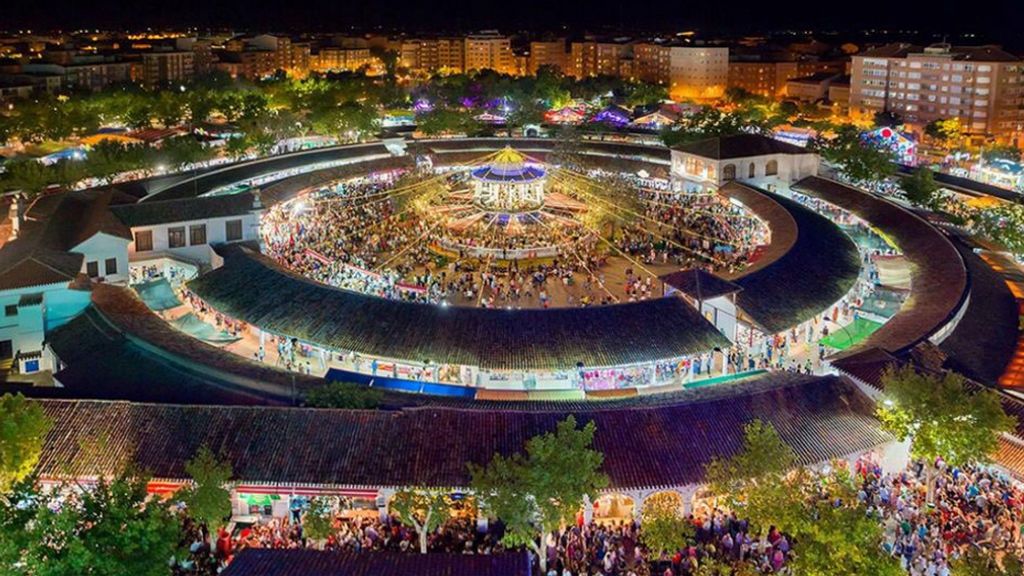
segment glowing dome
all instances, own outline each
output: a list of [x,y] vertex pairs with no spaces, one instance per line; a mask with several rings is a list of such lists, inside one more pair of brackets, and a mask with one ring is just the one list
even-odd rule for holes
[[474,202],[480,207],[488,211],[519,212],[534,210],[542,206],[544,202],[544,183],[545,171],[541,166],[527,164],[525,155],[509,147],[505,147],[495,155],[487,165],[471,171],[474,191]]

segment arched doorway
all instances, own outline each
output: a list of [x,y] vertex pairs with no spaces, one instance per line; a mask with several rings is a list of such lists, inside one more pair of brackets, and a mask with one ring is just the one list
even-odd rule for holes
[[635,508],[636,505],[633,499],[627,496],[619,494],[605,494],[596,499],[593,504],[593,519],[594,523],[612,524],[627,523],[633,521]]
[[778,160],[771,160],[766,163],[765,174],[767,176],[774,176],[778,174]]
[[755,163],[751,162],[748,167],[748,178],[752,179],[756,177],[756,168]]
[[736,171],[737,173],[736,165],[731,163],[723,166],[722,171],[722,177],[723,181],[731,181],[736,179]]
[[648,514],[666,510],[675,510],[681,515],[684,511],[684,501],[682,495],[674,491],[669,490],[653,493],[643,500],[641,512],[641,524]]

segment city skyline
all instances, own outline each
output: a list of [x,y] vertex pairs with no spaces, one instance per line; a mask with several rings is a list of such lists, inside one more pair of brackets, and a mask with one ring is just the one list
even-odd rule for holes
[[253,5],[237,0],[207,3],[188,0],[170,5],[142,5],[125,11],[119,2],[96,0],[82,3],[60,0],[42,5],[18,0],[7,7],[3,25],[13,29],[31,27],[44,29],[173,27],[177,26],[261,28],[283,31],[343,31],[347,29],[397,29],[415,32],[434,30],[441,32],[491,28],[513,31],[592,31],[611,30],[659,33],[693,30],[709,35],[728,35],[790,31],[805,33],[852,35],[884,31],[895,36],[936,35],[1017,44],[1011,0],[983,0],[968,11],[949,0],[924,4],[912,2],[895,5],[877,0],[859,4],[856,9],[825,9],[809,0],[798,0],[783,7],[746,0],[733,4],[729,10],[701,10],[650,0],[626,4],[576,1],[552,4],[529,0],[496,10],[490,5],[463,5],[458,2],[418,3],[407,0],[356,1],[340,4],[317,0],[299,5]]

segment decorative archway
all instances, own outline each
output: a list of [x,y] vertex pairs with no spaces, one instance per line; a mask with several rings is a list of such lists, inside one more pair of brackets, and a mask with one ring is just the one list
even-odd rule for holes
[[649,511],[668,509],[676,509],[681,514],[685,512],[684,498],[680,493],[673,490],[664,490],[649,495],[643,499],[641,513],[641,522]]
[[778,174],[778,160],[770,160],[766,163],[765,170],[765,176],[774,176]]
[[621,494],[604,494],[597,498],[593,503],[593,521],[597,523],[611,523],[616,524],[622,522],[631,522],[634,518],[636,503],[632,497]]
[[731,181],[736,179],[737,169],[735,164],[729,164],[723,165],[722,172],[722,181]]

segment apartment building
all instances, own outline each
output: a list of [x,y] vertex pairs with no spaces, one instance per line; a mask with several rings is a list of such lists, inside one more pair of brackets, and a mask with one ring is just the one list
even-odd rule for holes
[[725,47],[697,46],[669,46],[669,93],[674,100],[693,99],[699,100],[719,98],[723,95],[728,83],[729,61],[729,49]]
[[629,43],[622,41],[607,41],[586,40],[572,42],[570,48],[570,75],[578,79],[602,75],[621,77],[629,77],[632,70],[632,48]]
[[465,71],[490,69],[505,74],[515,74],[516,70],[515,58],[511,46],[511,39],[492,31],[488,31],[478,34],[470,35],[465,38],[464,59],[464,67]]
[[142,58],[143,72],[143,84],[149,88],[165,86],[176,83],[184,83],[192,79],[195,75],[193,51],[157,51],[143,54]]
[[968,133],[978,136],[988,136],[1011,143],[1024,144],[1024,60],[995,46],[957,47],[944,44],[924,47],[907,44],[889,44],[855,55],[852,60],[850,98],[851,115],[869,117],[884,109],[901,115],[907,123],[919,128],[934,120],[958,117]]
[[670,80],[670,50],[668,46],[656,43],[646,42],[639,42],[632,45],[634,74],[637,80],[654,84],[667,85]]
[[530,75],[535,75],[538,69],[544,66],[548,66],[561,72],[566,73],[568,69],[569,55],[566,50],[566,42],[564,38],[560,38],[555,40],[535,41],[530,42],[527,58],[526,72]]
[[365,66],[369,66],[374,62],[369,48],[322,47],[312,60],[311,67],[314,71],[323,72],[355,71]]
[[405,39],[397,42],[394,48],[398,53],[400,66],[411,71],[426,73],[443,72],[460,73],[466,71],[465,62],[465,39],[456,37],[442,37],[438,38]]
[[729,61],[727,85],[730,88],[740,88],[752,94],[774,99],[786,96],[786,84],[788,80],[801,76],[798,63],[794,61],[745,60]]

